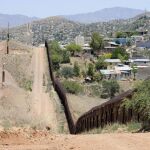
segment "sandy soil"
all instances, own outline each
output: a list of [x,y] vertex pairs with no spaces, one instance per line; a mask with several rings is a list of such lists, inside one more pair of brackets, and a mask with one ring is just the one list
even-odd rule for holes
[[[2,77],[1,76],[2,74],[0,73],[0,124],[4,129],[6,128],[10,128],[16,126],[23,126],[23,127],[27,126],[45,129],[49,127],[51,132],[54,133],[58,132],[57,131],[57,124],[55,110],[52,100],[49,95],[49,90],[47,93],[46,90],[47,87],[43,85],[43,75],[45,74],[46,66],[45,56],[44,49],[40,48],[36,48],[33,52],[33,59],[31,64],[32,66],[34,75],[33,80],[33,88],[32,92],[26,91],[23,89],[19,87],[14,78],[16,78],[12,74],[5,69],[6,75],[6,79],[4,88],[1,88],[1,81]],[[0,71],[1,73],[2,72],[2,68],[0,68]],[[18,56],[16,53],[16,57]],[[23,63],[25,62],[21,62],[19,63]]]
[[43,75],[44,75],[46,70],[45,65],[46,62],[44,60],[44,49],[42,48],[38,48],[34,49],[34,79],[32,93],[33,106],[32,110],[36,118],[38,115],[40,119],[41,117],[41,121],[43,120],[47,125],[49,124],[51,129],[55,132],[57,131],[57,125],[56,115],[55,113],[53,104],[51,100],[50,101],[49,93],[44,92],[46,91],[46,90],[43,85]]
[[[30,107],[29,94],[22,89],[18,87],[17,83],[15,81],[9,72],[5,70],[6,78],[6,80],[4,84],[4,88],[0,87],[0,125],[1,125],[5,128],[17,125],[27,124],[32,121],[32,117],[30,113]],[[0,73],[0,79],[2,78]],[[0,67],[0,71],[1,73],[1,69]]]
[[90,135],[79,135],[75,136],[71,135],[52,135],[47,132],[34,131],[34,130],[29,132],[29,134],[27,131],[23,132],[20,130],[16,132],[5,133],[7,132],[1,132],[0,135],[0,149],[3,150],[72,150],[123,150],[149,150],[150,146],[150,133],[138,134],[123,133],[119,134],[110,134]]

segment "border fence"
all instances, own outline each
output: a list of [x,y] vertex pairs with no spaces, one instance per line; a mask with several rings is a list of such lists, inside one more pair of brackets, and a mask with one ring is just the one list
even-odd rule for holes
[[53,73],[51,56],[51,52],[48,45],[47,41],[45,41],[45,45],[47,54],[49,68],[49,72],[54,88],[58,95],[64,108],[67,121],[70,133],[72,134],[76,134],[96,128],[102,127],[102,129],[105,125],[117,122],[124,124],[131,121],[132,120],[140,121],[140,115],[135,113],[132,109],[130,109],[126,110],[125,107],[121,107],[121,105],[124,99],[127,98],[131,99],[133,94],[134,94],[135,90],[129,90],[115,97],[99,106],[97,106],[93,108],[81,116],[77,121],[78,122],[74,122],[69,106],[67,99],[67,97],[65,91],[63,87],[57,78],[55,78]]

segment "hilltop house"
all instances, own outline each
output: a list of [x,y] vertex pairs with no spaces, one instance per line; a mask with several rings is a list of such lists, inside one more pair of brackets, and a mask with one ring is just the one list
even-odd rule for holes
[[132,68],[130,66],[122,64],[119,64],[113,67],[115,68],[112,69],[106,69],[100,70],[101,74],[103,74],[104,77],[108,79],[114,78],[118,80],[123,79],[125,76],[125,78],[130,76],[131,74],[131,72]]

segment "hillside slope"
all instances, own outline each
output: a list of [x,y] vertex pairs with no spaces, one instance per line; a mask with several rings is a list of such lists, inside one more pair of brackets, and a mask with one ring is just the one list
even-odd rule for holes
[[[61,41],[67,42],[68,40],[72,40],[81,30],[81,25],[78,23],[74,23],[76,22],[69,21],[61,17],[57,16],[58,17],[52,17],[44,19],[38,20],[40,21],[35,21],[27,25],[27,24],[18,27],[12,28],[10,30],[10,38],[20,41],[24,43],[37,45],[44,42],[45,39],[53,40],[54,39]],[[2,37],[3,41],[5,38],[6,40],[7,30],[2,30]]]
[[[125,20],[115,20],[107,22],[101,22],[89,24],[83,24],[70,21],[62,17],[56,16],[58,17],[52,17],[35,21],[28,25],[23,25],[19,27],[13,28],[10,29],[10,38],[19,41],[23,42],[23,43],[36,45],[43,44],[46,39],[49,40],[55,40],[59,41],[63,44],[65,44],[74,41],[74,38],[78,35],[83,35],[86,37],[90,37],[93,31],[94,32],[98,32],[108,37],[114,34],[115,32],[120,31],[133,31],[146,30],[150,31],[150,27],[149,25],[150,21],[149,12],[145,18],[145,14],[129,19]],[[2,40],[6,39],[7,31],[8,30],[1,30],[1,38]]]

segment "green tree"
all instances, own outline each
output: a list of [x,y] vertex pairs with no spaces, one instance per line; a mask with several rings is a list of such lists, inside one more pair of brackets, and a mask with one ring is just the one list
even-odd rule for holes
[[128,35],[126,33],[122,32],[117,32],[116,34],[116,38],[126,38]]
[[52,53],[52,54],[56,54],[57,52],[57,54],[61,54],[62,50],[58,42],[54,40],[49,42],[49,47]]
[[71,51],[70,52],[73,57],[75,54],[75,52],[79,52],[83,49],[82,48],[81,46],[74,43],[72,43],[66,46],[67,51]]
[[119,92],[120,87],[117,81],[115,80],[110,80],[108,81],[103,81],[102,84],[104,91],[104,93],[107,93],[110,98],[113,98],[117,92]]
[[76,63],[75,61],[74,65],[74,69],[73,67],[74,74],[76,77],[80,76],[80,68],[77,61]]
[[92,35],[91,39],[90,46],[94,51],[99,51],[103,49],[104,47],[104,43],[103,38],[98,34],[100,33],[94,32]]
[[132,72],[134,76],[134,78],[132,79],[136,80],[136,75],[138,71],[137,65],[133,64],[132,67]]
[[96,69],[96,70],[105,69],[106,69],[108,64],[103,60],[105,60],[104,57],[99,57],[98,60],[95,65]]
[[115,59],[121,59],[118,57],[122,57],[124,60],[128,60],[129,59],[129,55],[124,48],[120,47],[116,48],[112,53],[112,57],[110,58]]
[[91,77],[92,79],[94,75],[94,65],[90,63],[88,66],[87,75]]
[[62,48],[61,50],[60,46],[58,42],[54,40],[55,41],[50,41],[49,44],[49,50],[51,51],[53,67],[54,70],[58,70],[60,68],[60,64],[62,61],[63,60],[62,55]]

